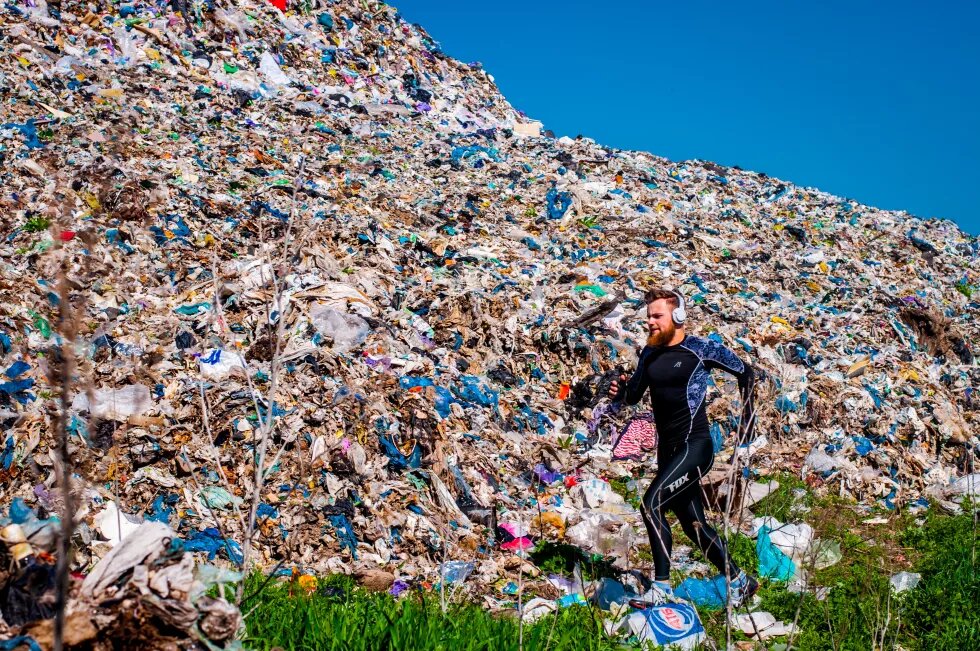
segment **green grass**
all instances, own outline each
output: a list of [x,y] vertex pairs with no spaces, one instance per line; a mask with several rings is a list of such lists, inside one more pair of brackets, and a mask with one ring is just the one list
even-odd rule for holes
[[[521,635],[517,619],[509,616],[493,616],[479,604],[454,603],[443,614],[437,594],[424,595],[417,593],[397,599],[385,594],[369,593],[355,587],[343,578],[331,577],[320,581],[317,592],[310,596],[299,593],[297,588],[287,583],[274,584],[265,588],[258,599],[258,606],[248,617],[245,643],[248,648],[266,651],[279,647],[285,651],[372,651],[380,649],[478,651],[515,651],[521,648]],[[602,630],[601,614],[589,608],[572,607],[523,628],[523,648],[554,651],[580,649],[595,651],[610,651],[623,647],[607,638]],[[262,581],[260,576],[249,578],[246,594],[254,592]]]
[[980,546],[977,539],[977,523],[970,515],[951,518],[929,518],[924,526],[907,529],[902,541],[914,548],[922,555],[916,569],[924,575],[921,584],[909,593],[903,605],[903,624],[912,649],[980,649]]
[[[779,481],[779,487],[753,507],[755,513],[763,515],[770,515],[783,522],[791,521],[797,518],[797,512],[800,507],[813,508],[815,499],[804,482],[798,476],[786,474],[779,474],[766,479]],[[802,498],[798,493],[802,492]]]

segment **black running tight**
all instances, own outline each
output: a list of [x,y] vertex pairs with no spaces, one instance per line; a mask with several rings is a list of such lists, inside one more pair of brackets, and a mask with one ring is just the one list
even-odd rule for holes
[[734,578],[740,572],[728,555],[726,543],[708,523],[705,516],[700,481],[713,464],[713,446],[710,438],[699,438],[669,447],[661,447],[658,451],[658,473],[644,495],[642,513],[650,541],[655,568],[655,580],[667,581],[669,576],[672,539],[670,527],[665,518],[667,510],[672,511],[677,517],[685,534],[700,548],[708,560],[723,574],[727,571],[729,577]]

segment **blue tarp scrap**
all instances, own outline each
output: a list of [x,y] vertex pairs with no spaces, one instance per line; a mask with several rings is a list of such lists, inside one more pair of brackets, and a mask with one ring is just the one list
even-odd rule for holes
[[432,379],[422,377],[404,376],[399,379],[399,384],[402,389],[409,390],[420,387],[424,388],[429,387],[433,387],[435,394],[434,406],[438,415],[442,418],[448,418],[451,413],[451,404],[458,401],[447,388],[435,385]]
[[535,431],[540,435],[545,436],[553,426],[553,422],[542,412],[537,412],[526,406],[522,406],[514,416],[515,427],[520,431],[527,429]]
[[454,393],[461,399],[467,402],[477,404],[484,407],[497,407],[499,398],[498,393],[482,382],[475,376],[469,375],[465,375],[460,378],[461,384],[456,387]]
[[786,395],[780,395],[775,402],[776,409],[784,414],[798,411],[798,405]]
[[13,363],[4,373],[6,377],[12,380],[16,380],[21,375],[27,371],[30,370],[31,366],[25,362],[18,360]]
[[497,149],[478,145],[460,146],[454,148],[451,153],[451,157],[454,163],[458,163],[471,158],[476,158],[477,162],[481,162],[484,158],[488,158],[496,163],[500,161],[499,153]]
[[262,211],[263,211],[274,217],[283,221],[288,221],[289,217],[289,213],[281,211],[271,206],[268,202],[260,201],[253,201],[249,204],[253,214],[258,215]]
[[88,436],[88,432],[86,422],[76,414],[72,414],[71,418],[66,428],[69,436],[76,436],[88,446],[91,444]]
[[[278,521],[281,516],[277,508],[265,503],[260,503],[257,510],[257,518],[266,519],[273,521]],[[288,532],[284,526],[280,523],[276,524],[280,532],[283,539],[285,540],[288,536]]]
[[29,401],[33,401],[36,397],[27,390],[34,386],[35,382],[34,378],[25,378],[20,380],[15,380],[8,382],[0,383],[0,393],[5,394],[9,396],[21,404],[25,404]]
[[333,526],[339,543],[342,549],[346,548],[350,551],[354,560],[358,558],[356,549],[358,542],[351,525],[346,516],[342,514],[328,516],[328,519]]
[[122,239],[118,228],[110,228],[105,231],[106,240],[108,243],[116,245],[128,254],[134,253],[135,249]]
[[34,512],[27,504],[23,498],[15,497],[12,501],[8,511],[10,521],[15,524],[23,524],[35,516]]
[[37,127],[33,118],[32,118],[23,123],[7,123],[0,125],[0,130],[12,129],[19,132],[24,138],[24,143],[28,149],[39,149],[45,146],[43,142],[39,139]]
[[718,453],[723,449],[724,445],[725,433],[720,423],[715,421],[710,424],[710,435],[712,440],[714,453]]
[[552,186],[546,195],[547,211],[548,218],[554,220],[561,219],[572,205],[572,197],[570,193],[558,191],[556,187]]
[[148,512],[144,513],[144,518],[149,521],[154,521],[169,524],[170,518],[174,515],[175,511],[173,507],[178,501],[180,497],[175,494],[169,494],[165,495],[159,495],[154,499]]
[[855,448],[858,454],[863,457],[867,455],[874,450],[874,444],[866,437],[858,435],[856,436],[852,436],[852,439],[855,443]]
[[9,435],[6,440],[2,453],[0,453],[0,465],[5,470],[9,470],[11,467],[14,459],[15,441],[13,435]]
[[0,651],[21,651],[25,648],[29,651],[42,651],[42,647],[38,643],[33,637],[25,635],[13,637],[9,639],[0,641]]
[[208,528],[201,531],[195,531],[192,536],[183,541],[184,549],[190,552],[202,552],[207,553],[209,561],[213,560],[219,552],[223,553],[227,559],[241,566],[244,561],[244,556],[240,545],[235,541],[224,538],[216,528]]
[[164,222],[164,226],[150,226],[149,229],[154,235],[155,242],[158,246],[162,246],[172,241],[179,240],[186,241],[192,234],[191,230],[182,217],[177,215],[167,215],[163,217]]
[[422,451],[421,446],[415,445],[411,453],[406,457],[398,448],[394,441],[384,434],[380,434],[379,438],[382,448],[383,453],[389,458],[388,467],[394,470],[402,470],[419,468],[421,464]]
[[884,402],[884,398],[881,393],[874,387],[866,383],[863,386],[867,392],[871,397],[874,403],[876,408],[880,409]]

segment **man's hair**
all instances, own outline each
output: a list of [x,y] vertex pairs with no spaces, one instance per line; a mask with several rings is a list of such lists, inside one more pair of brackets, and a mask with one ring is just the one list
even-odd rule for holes
[[673,308],[679,307],[680,303],[677,295],[673,291],[662,288],[655,288],[647,291],[644,296],[644,300],[647,305],[657,300],[666,299]]

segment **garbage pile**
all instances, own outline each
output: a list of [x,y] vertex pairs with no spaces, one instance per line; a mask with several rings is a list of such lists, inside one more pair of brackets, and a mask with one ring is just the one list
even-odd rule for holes
[[[0,9],[0,64],[3,293],[0,473],[0,505],[21,498],[40,521],[57,512],[55,435],[63,381],[61,345],[71,339],[80,362],[69,376],[68,436],[81,498],[74,568],[86,572],[148,521],[171,527],[185,552],[234,566],[242,563],[257,461],[263,464],[253,559],[267,570],[329,572],[387,568],[399,582],[434,584],[446,562],[468,563],[486,585],[508,580],[518,566],[494,553],[526,550],[541,540],[565,540],[626,566],[643,535],[637,512],[609,485],[612,478],[635,482],[636,462],[612,458],[610,439],[629,411],[609,409],[608,381],[633,364],[645,338],[642,295],[650,286],[672,286],[688,296],[693,331],[733,347],[761,371],[752,473],[801,472],[813,486],[886,508],[926,507],[931,497],[952,508],[977,488],[963,483],[980,413],[977,313],[980,308],[980,242],[952,224],[874,208],[747,170],[605,147],[587,138],[556,137],[507,103],[482,65],[454,60],[423,30],[383,2],[325,2],[279,8],[260,1],[192,3],[14,0]],[[718,444],[730,448],[739,410],[735,389],[719,376],[708,406]]]
[[[146,522],[138,527],[94,566],[80,583],[65,611],[64,644],[70,648],[125,648],[138,643],[149,648],[178,648],[189,640],[196,640],[212,648],[231,648],[239,646],[233,639],[243,624],[239,609],[221,597],[207,594],[210,588],[242,580],[241,574],[204,564],[198,564],[167,525],[157,522]],[[0,549],[5,574],[1,594],[4,620],[0,620],[0,633],[7,641],[5,648],[51,649],[54,643],[54,617],[57,600],[55,569],[46,536],[31,536],[36,530],[31,512],[16,502],[2,531],[3,545]],[[99,640],[111,640],[113,646],[102,645]]]

